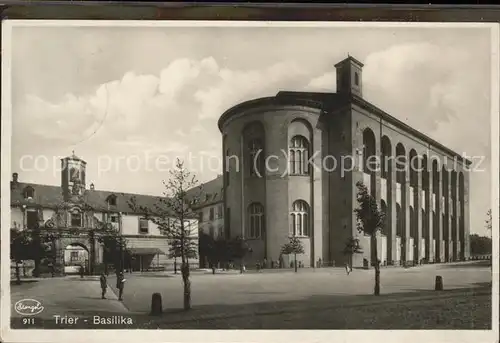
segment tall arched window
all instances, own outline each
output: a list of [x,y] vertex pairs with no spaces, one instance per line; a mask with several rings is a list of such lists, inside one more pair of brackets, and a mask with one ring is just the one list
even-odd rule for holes
[[290,236],[307,237],[310,235],[309,223],[310,219],[309,214],[309,206],[305,201],[301,200],[296,200],[292,206],[292,210],[290,214],[291,218]]
[[[383,200],[381,200],[381,212],[383,212],[386,216],[387,219],[387,205],[385,201]],[[384,221],[384,223],[381,232],[382,230],[382,234],[387,235],[387,221]]]
[[399,203],[397,203],[396,206],[396,236],[401,237],[403,237],[403,229],[404,225],[403,218],[404,220],[403,215],[401,207]]
[[249,218],[247,234],[247,238],[254,239],[262,238],[261,237],[263,231],[264,223],[264,207],[259,203],[251,203],[248,209]]
[[230,163],[229,159],[230,153],[229,149],[226,149],[225,155],[225,159],[224,163],[225,167],[224,173],[225,181],[225,185],[226,187],[229,186],[230,176],[229,171],[230,173]]
[[307,163],[309,156],[309,144],[306,138],[302,136],[297,135],[292,138],[290,142],[289,152],[290,164],[290,175],[307,175],[309,172],[308,163]]
[[248,142],[249,159],[248,163],[249,167],[249,171],[251,176],[263,176],[264,164],[263,145],[261,139],[253,139]]

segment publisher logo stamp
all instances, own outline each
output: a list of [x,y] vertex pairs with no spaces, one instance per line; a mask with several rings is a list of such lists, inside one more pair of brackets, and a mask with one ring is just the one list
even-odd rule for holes
[[33,299],[24,299],[17,301],[14,306],[15,311],[19,314],[25,316],[29,316],[36,315],[40,313],[44,310],[44,308],[41,303],[37,300]]

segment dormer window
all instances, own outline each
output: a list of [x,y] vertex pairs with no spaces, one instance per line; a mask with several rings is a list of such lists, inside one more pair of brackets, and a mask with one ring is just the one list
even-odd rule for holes
[[109,206],[116,206],[117,202],[117,198],[115,194],[108,196],[107,200],[106,200]]
[[34,197],[34,189],[31,187],[29,186],[25,188],[23,194],[25,199],[33,199]]

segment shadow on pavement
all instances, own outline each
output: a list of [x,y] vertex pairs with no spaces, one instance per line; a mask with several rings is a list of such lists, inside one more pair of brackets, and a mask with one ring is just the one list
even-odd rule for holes
[[[60,325],[51,320],[38,319],[30,328],[61,329],[215,329],[491,329],[491,283],[477,283],[471,288],[444,289],[444,291],[418,290],[402,293],[382,294],[378,296],[370,295],[315,295],[299,300],[227,305],[210,305],[194,306],[189,312],[178,308],[164,309],[163,315],[155,318],[147,313],[122,313],[100,311],[95,314],[72,309],[70,314],[80,316],[80,322],[75,325]],[[12,319],[12,328],[27,329],[18,319]],[[123,318],[129,318],[133,321],[132,325],[121,322]],[[99,319],[107,317],[109,324],[102,324]],[[94,323],[94,315],[98,316],[98,322]]]
[[469,263],[446,264],[439,265],[440,269],[450,269],[454,268],[455,269],[472,268],[476,268],[480,267],[485,269],[491,267],[492,263],[491,260],[479,260],[481,261],[476,261]]
[[23,284],[35,283],[39,281],[40,280],[28,279],[24,280],[22,279],[19,284],[17,281],[13,280],[10,281],[10,285],[13,286],[19,286]]
[[148,278],[172,278],[176,277],[175,275],[161,274],[136,274],[133,276],[139,277]]
[[[234,305],[217,305],[197,306],[187,312],[174,309],[165,311],[162,317],[150,322],[149,328],[212,329],[376,329],[491,329],[491,283],[476,283],[473,288],[463,288],[440,291],[426,290],[417,290],[412,292],[375,295],[348,296],[338,295],[315,295],[302,300],[269,302]],[[475,309],[479,304],[481,308],[475,311],[468,308]]]

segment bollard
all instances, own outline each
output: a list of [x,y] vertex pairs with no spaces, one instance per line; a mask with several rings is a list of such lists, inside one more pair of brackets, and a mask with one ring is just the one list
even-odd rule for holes
[[436,276],[435,283],[435,290],[438,291],[442,291],[443,289],[443,281],[442,276]]
[[162,313],[162,301],[161,294],[159,293],[154,293],[152,294],[151,309],[151,315],[161,315]]

